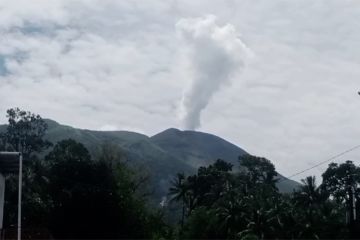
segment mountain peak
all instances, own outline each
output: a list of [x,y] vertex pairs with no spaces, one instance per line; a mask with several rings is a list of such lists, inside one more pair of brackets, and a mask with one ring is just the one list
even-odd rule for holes
[[182,130],[175,128],[169,128],[163,131],[164,132],[181,132]]
[[162,136],[172,136],[181,134],[182,131],[176,128],[169,128],[152,136],[151,138],[156,138]]
[[152,136],[151,138],[156,138],[160,136],[177,135],[175,136],[182,135],[196,135],[200,136],[203,135],[215,137],[220,138],[215,135],[209,133],[193,130],[185,130],[174,128],[169,128]]
[[183,131],[174,128],[170,128],[151,137],[151,141],[163,149],[172,154],[177,156],[177,158],[181,159],[188,164],[195,168],[208,165],[217,159],[220,158],[233,163],[234,165],[238,163],[238,157],[246,153],[244,150],[233,144],[215,135],[207,133],[187,130]]

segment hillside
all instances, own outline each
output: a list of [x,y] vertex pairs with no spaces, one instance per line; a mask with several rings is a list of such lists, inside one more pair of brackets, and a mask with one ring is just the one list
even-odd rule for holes
[[49,127],[46,136],[47,139],[53,143],[66,139],[71,138],[85,145],[92,155],[95,156],[99,148],[102,144],[110,142],[112,144],[119,146],[123,151],[127,162],[144,174],[148,175],[152,183],[151,186],[155,186],[150,191],[154,194],[156,199],[160,201],[161,197],[166,195],[169,185],[169,181],[172,179],[173,175],[180,171],[183,171],[187,173],[192,173],[194,169],[178,159],[171,155],[155,144],[151,140],[148,136],[134,132],[124,131],[97,131],[82,129],[78,129],[68,126],[61,125],[54,121],[46,119]]
[[[244,154],[248,154],[247,152],[235,145],[221,138],[211,134],[194,131],[180,131],[180,130],[171,128],[164,131],[151,137],[152,141],[173,156],[196,169],[196,168],[210,164],[217,159],[223,159],[233,164],[235,171],[239,165],[238,157]],[[281,192],[290,192],[300,184],[295,181],[287,179],[279,174],[280,181],[277,185]]]
[[209,160],[224,159],[235,165],[238,165],[238,157],[247,153],[240,148],[216,136],[205,133],[193,131],[181,131],[177,129],[168,129],[150,138],[152,141],[163,149],[195,168],[210,164]]
[[[160,201],[161,198],[166,195],[169,187],[169,182],[177,172],[182,172],[189,174],[195,173],[198,167],[209,165],[219,158],[231,162],[236,170],[239,156],[247,153],[242,149],[235,145],[217,136],[206,133],[194,131],[181,131],[177,129],[168,129],[151,137],[138,133],[126,131],[96,131],[83,129],[79,129],[68,126],[62,125],[52,120],[45,119],[48,125],[48,131],[46,137],[49,141],[55,143],[61,140],[71,138],[84,144],[89,150],[92,155],[95,155],[100,145],[109,142],[118,146],[123,150],[128,162],[148,175],[153,187],[152,191],[155,197],[156,201]],[[299,183],[289,180],[278,184],[280,191],[285,192],[292,191]],[[0,131],[4,131],[6,126],[0,126]],[[285,178],[280,175],[280,179]]]

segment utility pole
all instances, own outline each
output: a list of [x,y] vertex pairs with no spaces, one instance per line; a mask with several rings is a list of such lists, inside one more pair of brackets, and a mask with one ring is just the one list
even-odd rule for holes
[[17,239],[20,240],[21,240],[21,226],[22,208],[22,184],[23,166],[23,156],[20,152],[19,161],[19,171],[18,188],[18,218],[17,235]]
[[5,185],[5,179],[4,175],[11,173],[12,174],[17,174],[17,172],[19,176],[18,189],[18,213],[17,236],[17,240],[21,240],[21,216],[22,184],[22,167],[23,157],[20,152],[0,152],[0,208],[0,221],[1,225],[0,226],[2,232],[3,225],[2,227],[4,205]]

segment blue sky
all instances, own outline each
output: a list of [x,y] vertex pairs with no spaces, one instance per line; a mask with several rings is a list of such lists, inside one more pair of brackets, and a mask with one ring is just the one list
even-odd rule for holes
[[[5,122],[5,112],[7,108],[18,106],[71,126],[93,129],[121,129],[138,131],[151,135],[170,127],[185,128],[186,111],[204,96],[206,104],[201,104],[198,130],[216,134],[240,146],[251,153],[269,158],[283,175],[289,175],[360,143],[359,135],[360,99],[356,92],[360,89],[360,2],[356,0],[196,0],[130,0],[114,1],[106,0],[76,0],[70,1],[18,0],[14,1],[0,1],[0,93],[2,99],[0,106],[0,122]],[[214,66],[220,66],[226,59],[236,63],[230,74],[220,80],[211,78]],[[178,22],[193,22],[194,30],[189,26],[184,29],[193,35],[189,43],[179,33]],[[238,40],[251,50],[253,57],[246,58],[237,47]],[[360,164],[359,151],[340,157],[339,161],[350,159]],[[215,19],[205,28],[201,24],[211,16]],[[307,173],[319,175],[326,165]],[[206,59],[197,58],[201,53],[210,53]],[[209,58],[212,64],[204,64]],[[200,82],[198,76],[206,76]],[[204,95],[204,89],[212,92]],[[202,44],[194,41],[199,37]],[[219,60],[217,56],[226,57]],[[240,61],[234,59],[240,56]]]

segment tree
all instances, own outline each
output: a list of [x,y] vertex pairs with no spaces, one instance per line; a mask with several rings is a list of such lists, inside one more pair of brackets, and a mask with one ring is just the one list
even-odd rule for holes
[[150,221],[157,221],[158,228],[162,229],[161,217],[147,210],[142,199],[138,198],[136,194],[136,187],[137,183],[133,181],[132,172],[123,164],[118,160],[113,159],[117,155],[107,155],[101,156],[96,160],[92,160],[88,151],[82,144],[70,139],[59,142],[55,145],[53,150],[46,156],[46,162],[49,167],[49,191],[52,198],[53,206],[50,216],[50,227],[55,238],[150,238],[154,233],[158,232]]
[[352,161],[347,161],[339,165],[336,163],[331,163],[323,174],[323,181],[322,188],[333,196],[338,203],[345,203],[347,208],[347,212],[349,227],[352,237],[358,237],[360,233],[356,233],[355,228],[355,204],[355,199],[360,197],[359,196],[360,191],[359,187],[360,181],[360,168],[354,165]]
[[185,181],[185,177],[184,173],[178,173],[175,178],[171,181],[171,186],[169,189],[169,194],[171,198],[170,202],[171,201],[175,201],[177,202],[181,201],[182,207],[181,223],[181,227],[183,227],[184,223],[185,214],[186,202],[186,197],[188,188],[187,187]]
[[5,133],[1,133],[0,131],[0,151],[5,151],[6,149],[6,140]]
[[223,237],[232,238],[236,238],[239,231],[245,229],[248,223],[248,210],[249,206],[247,204],[248,198],[236,189],[230,189],[223,197],[217,201],[216,205],[212,207],[216,210],[219,222],[218,223],[218,228],[222,230],[223,234]]
[[316,178],[313,176],[309,176],[301,180],[302,184],[297,191],[295,191],[293,195],[293,199],[295,203],[295,207],[297,207],[297,213],[298,221],[302,223],[303,229],[300,235],[305,238],[314,238],[312,237],[318,238],[319,231],[318,226],[315,222],[319,223],[318,222],[319,218],[318,218],[321,214],[320,210],[320,206],[326,201],[327,197],[322,193],[320,189],[316,184]]
[[214,164],[210,165],[207,167],[199,167],[197,175],[192,178],[197,181],[193,181],[196,187],[191,187],[194,189],[196,200],[196,204],[210,207],[218,200],[221,198],[221,197],[230,187],[232,179],[231,173],[232,169],[232,164],[220,159],[217,159]]
[[[189,237],[228,238],[233,238],[244,235],[255,234],[261,238],[272,237],[275,232],[275,220],[278,215],[277,209],[273,208],[280,196],[275,186],[275,179],[276,173],[273,165],[268,160],[256,157],[253,163],[250,157],[241,162],[242,168],[247,170],[237,173],[233,173],[231,164],[219,159],[213,164],[207,167],[200,167],[196,175],[190,176],[186,179],[186,201],[189,209],[188,213],[189,217],[184,227],[185,231],[184,236]],[[194,224],[199,227],[190,226]]]
[[323,180],[322,188],[329,192],[337,201],[347,203],[349,206],[352,198],[357,189],[357,187],[360,182],[360,168],[354,165],[352,161],[347,161],[339,165],[336,163],[330,163],[326,171],[322,174]]
[[[46,216],[48,213],[48,195],[43,187],[48,182],[44,174],[44,166],[38,155],[52,144],[44,139],[47,129],[47,125],[41,117],[30,112],[21,110],[19,108],[7,109],[8,124],[6,130],[1,137],[1,149],[9,151],[21,151],[24,157],[23,174],[23,227],[38,227],[47,221]],[[4,226],[8,227],[16,221],[17,203],[17,176],[13,175],[6,176],[6,186],[5,205]]]
[[[50,227],[55,238],[77,238],[108,237],[107,234],[113,236],[111,230],[117,228],[112,221],[116,222],[116,217],[120,217],[116,207],[116,200],[112,195],[115,187],[115,183],[107,171],[106,166],[102,165],[96,165],[91,160],[90,154],[82,144],[70,139],[62,141],[55,145],[53,149],[45,158],[46,162],[49,167],[49,192],[53,202],[53,206],[50,217]],[[104,235],[100,236],[102,230]]]
[[219,218],[217,214],[215,209],[209,209],[203,206],[199,206],[201,207],[196,208],[189,217],[184,227],[183,239],[224,239],[224,234],[220,231],[222,230],[219,226]]
[[46,149],[51,145],[49,141],[43,140],[47,129],[47,125],[43,119],[38,115],[33,114],[33,113],[21,110],[19,108],[7,109],[8,126],[5,135],[4,134],[6,148],[10,150],[22,152],[26,160],[31,156],[31,154],[36,152],[39,153]]
[[248,183],[252,185],[252,186],[256,186],[258,184],[266,184],[275,188],[275,184],[277,180],[274,178],[278,175],[273,164],[267,159],[250,155],[243,155],[239,157],[239,158],[241,169],[245,176],[246,176]]
[[309,176],[301,180],[302,184],[297,191],[294,192],[294,199],[298,205],[301,205],[305,210],[308,216],[309,221],[312,226],[314,220],[313,218],[314,212],[318,210],[319,205],[320,205],[327,199],[327,195],[323,192],[321,190],[316,184],[316,180],[315,176]]

